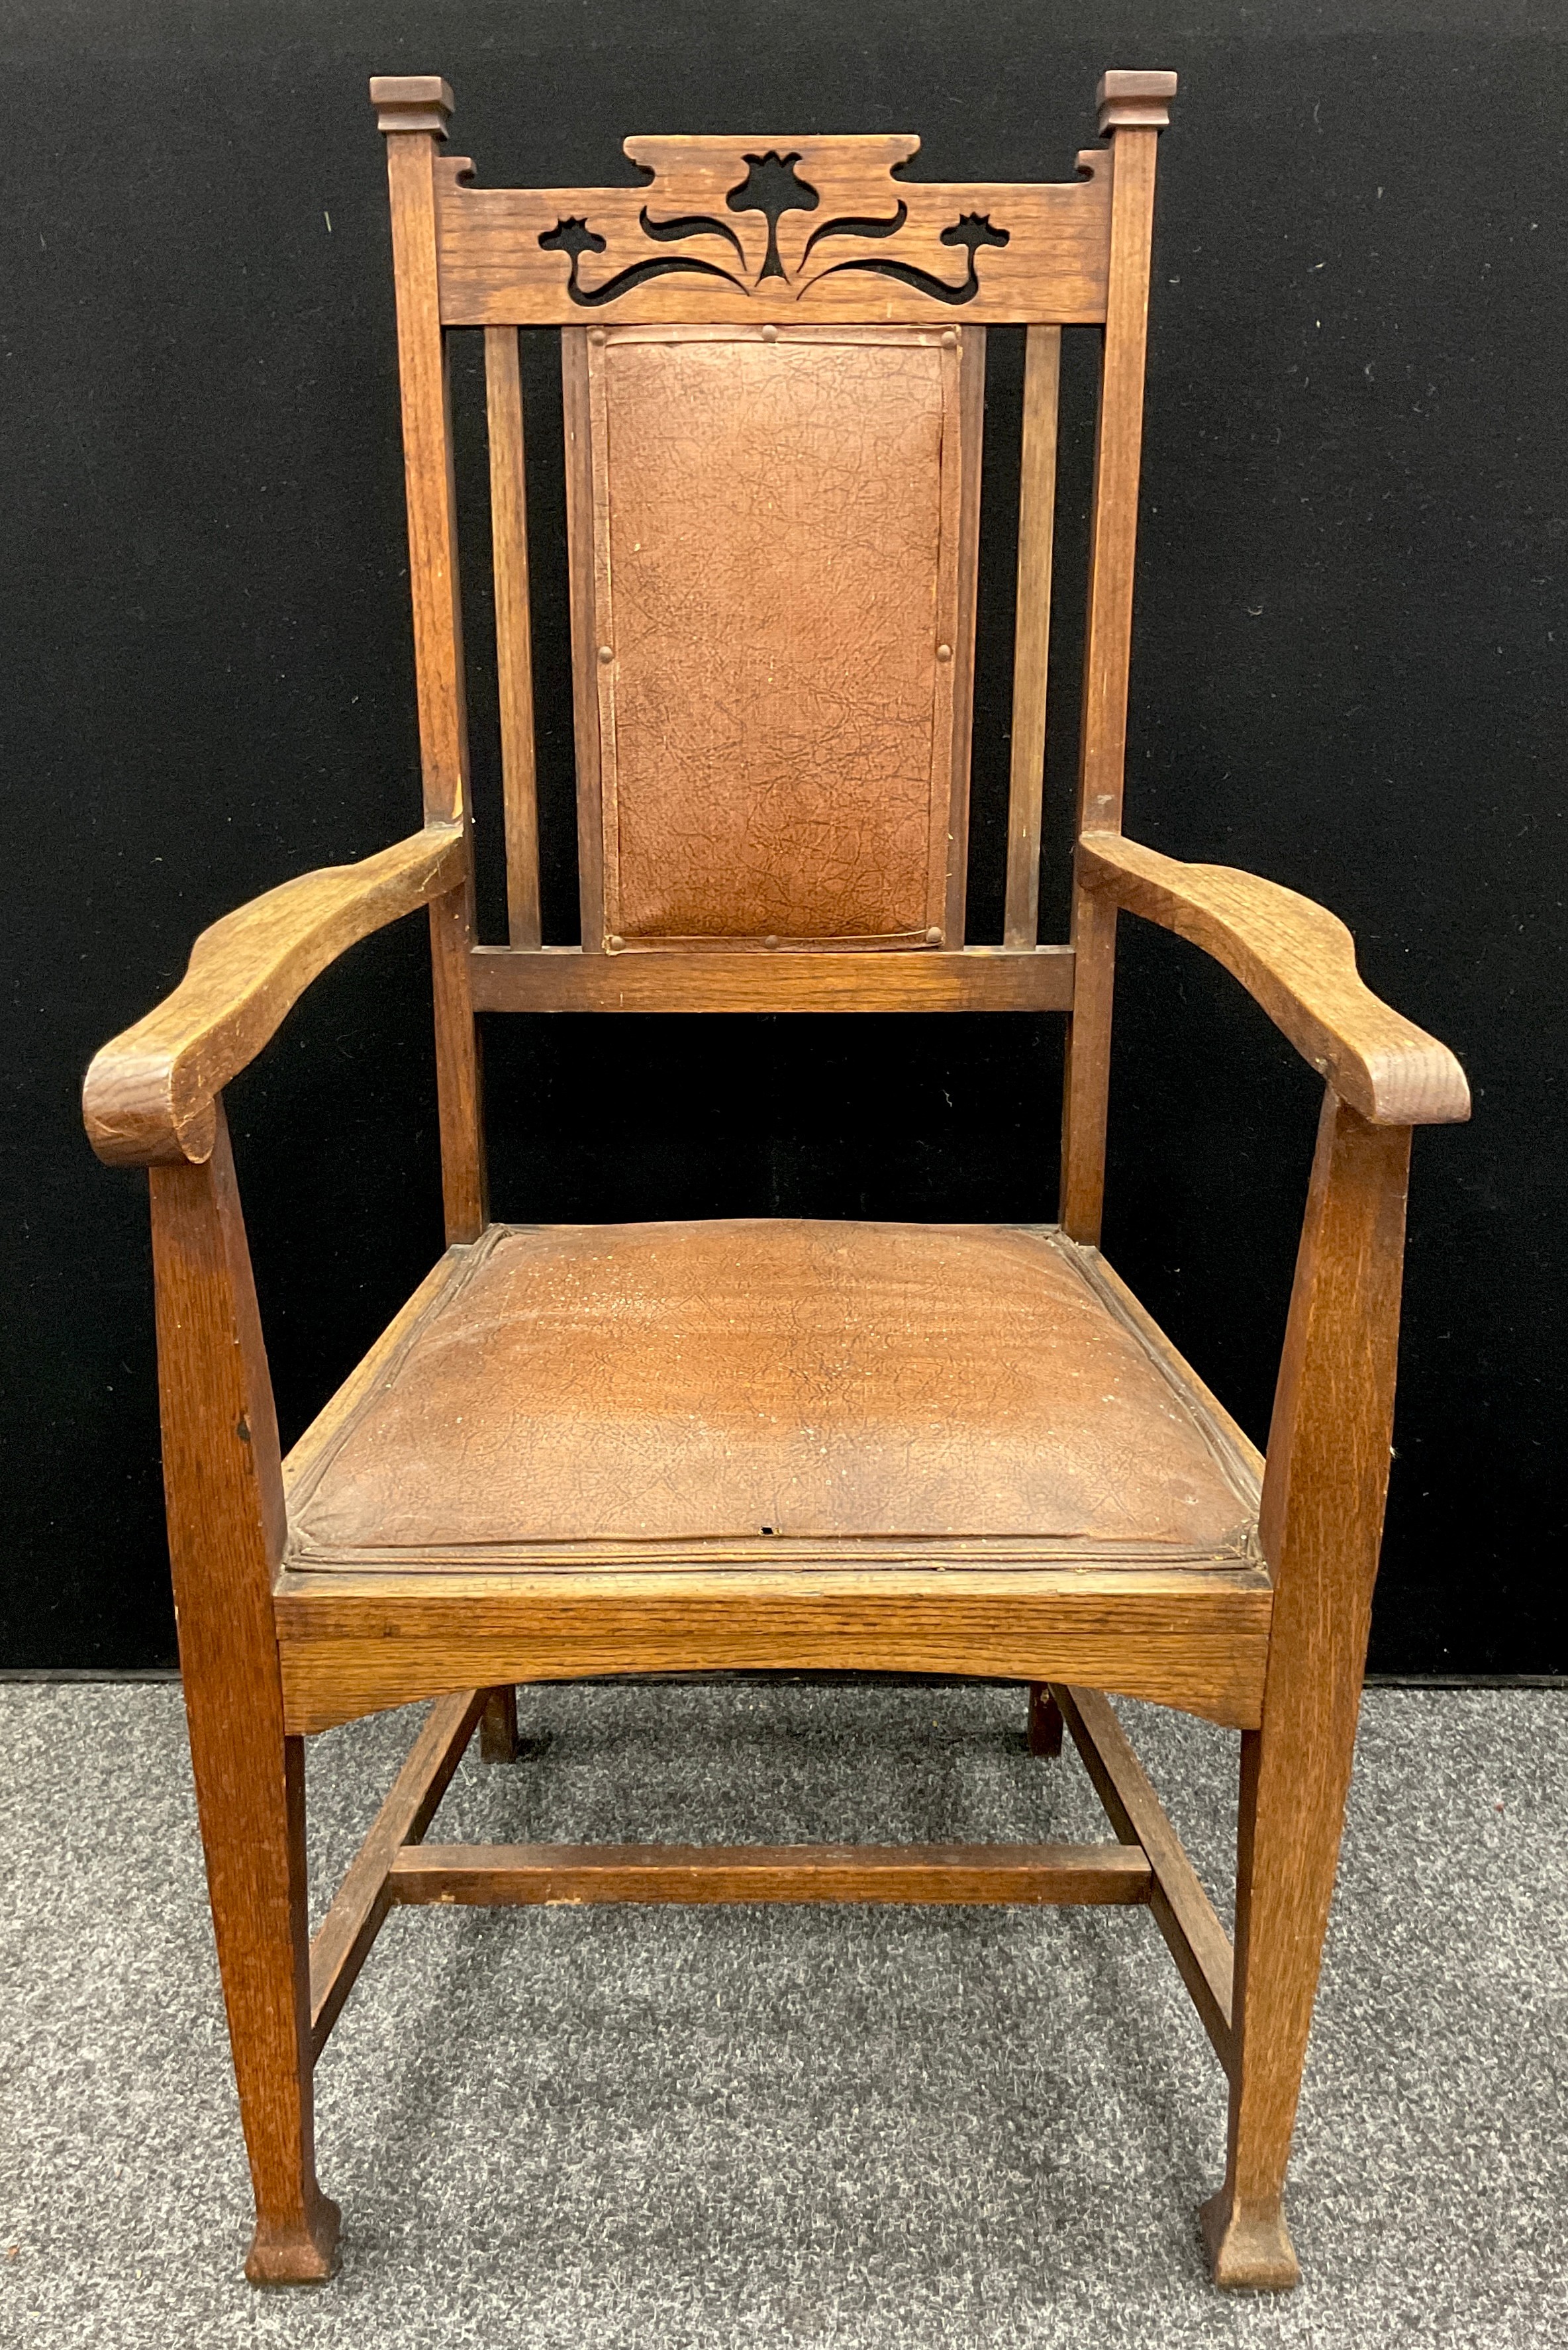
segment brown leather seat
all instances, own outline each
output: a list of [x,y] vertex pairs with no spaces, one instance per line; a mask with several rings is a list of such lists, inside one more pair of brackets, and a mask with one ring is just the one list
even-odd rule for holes
[[732,1220],[604,1227],[493,1228],[478,1244],[455,1251],[372,1378],[305,1440],[290,1466],[290,1563],[300,1566],[576,1565],[589,1558],[702,1563],[708,1545],[752,1541],[779,1564],[895,1545],[898,1555],[1233,1565],[1250,1552],[1257,1491],[1245,1458],[1201,1389],[1141,1330],[1092,1252],[1051,1231],[979,1226]]

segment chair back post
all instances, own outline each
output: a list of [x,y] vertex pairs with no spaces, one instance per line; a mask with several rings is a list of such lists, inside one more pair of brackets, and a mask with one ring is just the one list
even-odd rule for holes
[[[1119,831],[1121,823],[1157,144],[1178,82],[1174,73],[1108,72],[1098,86],[1098,125],[1112,145],[1112,199],[1106,309],[1096,452],[1076,830]],[[1116,908],[1075,882],[1071,939],[1075,952],[1074,1008],[1069,1022],[1064,1116],[1061,1225],[1075,1241],[1097,1243],[1102,1210],[1116,935]]]
[[[440,314],[434,171],[437,142],[444,140],[453,102],[451,88],[438,77],[377,77],[369,92],[387,146],[405,463],[417,694],[426,822],[471,824],[448,363]],[[471,844],[463,886],[431,903],[431,918],[443,1200],[448,1243],[471,1242],[483,1229],[487,1215],[480,1073],[469,962],[473,923]]]

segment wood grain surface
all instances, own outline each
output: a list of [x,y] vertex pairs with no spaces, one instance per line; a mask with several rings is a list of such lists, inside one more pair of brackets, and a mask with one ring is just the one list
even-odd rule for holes
[[1279,2290],[1301,2273],[1283,2214],[1282,2194],[1348,1791],[1390,1463],[1410,1129],[1376,1125],[1326,1091],[1272,1421],[1262,1505],[1262,1534],[1275,1585],[1275,1613],[1260,1727],[1242,1739],[1238,1848],[1233,2058],[1226,2182],[1201,2214],[1214,2276],[1221,2285]]
[[1235,976],[1344,1100],[1374,1123],[1395,1126],[1459,1121],[1469,1116],[1469,1091],[1454,1054],[1374,996],[1357,974],[1353,935],[1336,917],[1294,891],[1227,867],[1180,863],[1117,835],[1088,833],[1079,846],[1083,888],[1178,933],[1210,953]]
[[472,957],[475,1007],[498,1011],[837,1013],[846,1012],[1053,1012],[1068,1010],[1073,1001],[1074,959],[1069,948],[1047,946],[1022,952],[990,946],[911,951],[866,946],[827,951],[781,945],[775,952],[713,947],[598,953],[566,947],[528,953],[480,947]]
[[515,949],[535,948],[540,944],[539,852],[524,427],[517,330],[503,328],[485,332],[485,369],[497,671],[504,797],[509,942]]
[[283,884],[206,929],[195,941],[184,980],[160,1006],[99,1052],[87,1074],[83,1100],[85,1124],[95,1151],[109,1164],[158,1164],[206,1159],[214,1145],[216,1097],[271,1037],[306,986],[352,943],[463,883],[467,853],[460,828],[437,825],[355,865],[322,868]]
[[[1137,124],[1113,130],[1113,185],[1106,325],[1096,443],[1075,828],[1119,831],[1123,802],[1150,273],[1158,124]],[[1061,1214],[1062,1227],[1079,1242],[1098,1242],[1103,1204],[1116,927],[1114,908],[1087,896],[1076,865],[1069,935],[1077,957],[1064,1086]]]
[[1233,2064],[1231,1946],[1219,1918],[1106,1697],[1096,1690],[1054,1687],[1051,1694],[1116,1832],[1127,1843],[1141,1849],[1152,1871],[1149,1904],[1215,2051],[1228,2072]]
[[317,2188],[314,2156],[303,1746],[286,1731],[270,1585],[286,1534],[277,1427],[222,1104],[208,1160],[154,1166],[151,1177],[161,1405],[171,1559],[196,1802],[257,2220],[245,2270],[255,2282],[319,2282],[336,2270],[339,2212]]
[[391,1901],[388,1875],[399,1851],[419,1842],[435,1813],[484,1711],[488,1692],[467,1690],[436,1700],[310,1944],[312,2059],[317,2059],[369,1951]]
[[479,1047],[471,998],[468,957],[473,918],[468,743],[448,357],[440,313],[436,233],[436,128],[424,126],[424,101],[383,97],[376,103],[386,139],[396,308],[417,698],[425,820],[462,826],[467,866],[463,886],[432,909],[430,919],[444,1216],[448,1241],[474,1239],[487,1220],[486,1177]]
[[624,151],[650,179],[642,188],[483,189],[466,158],[442,159],[436,167],[441,317],[447,325],[906,324],[1102,320],[1106,314],[1109,196],[1106,151],[1089,149],[1076,157],[1077,179],[1061,183],[947,185],[893,176],[917,155],[920,140],[909,134],[628,138]]
[[1094,1846],[1048,1845],[732,1847],[662,1846],[580,1846],[546,1845],[416,1846],[397,1854],[389,1877],[391,1899],[398,1904],[771,1903],[1077,1904],[1135,1905],[1148,1898],[1150,1870],[1141,1853],[1120,1843]]
[[780,1573],[754,1562],[725,1568],[471,1575],[287,1571],[279,1575],[274,1607],[290,1729],[307,1732],[460,1687],[653,1671],[833,1670],[940,1672],[1013,1680],[1054,1680],[1094,1686],[1179,1707],[1232,1729],[1258,1721],[1272,1600],[1262,1571],[1030,1569],[919,1565],[903,1563]]
[[1013,949],[1032,948],[1037,941],[1055,504],[1061,328],[1035,326],[1027,332],[1022,434],[1008,837],[1003,944]]

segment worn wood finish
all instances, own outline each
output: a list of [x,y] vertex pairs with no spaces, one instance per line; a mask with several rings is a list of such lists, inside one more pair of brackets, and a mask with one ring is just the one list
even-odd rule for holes
[[257,2213],[245,2273],[260,2283],[317,2282],[336,2270],[338,2210],[318,2189],[314,2157],[302,1744],[286,1731],[270,1586],[286,1533],[277,1429],[222,1102],[207,1160],[154,1165],[151,1177],[164,1471],[171,1565],[192,1767],[225,2005]]
[[1178,90],[1178,76],[1167,71],[1111,69],[1102,76],[1096,93],[1096,125],[1102,138],[1118,130],[1136,127],[1162,130],[1169,126],[1169,106]]
[[481,1721],[481,1761],[487,1764],[508,1764],[517,1760],[522,1750],[519,1733],[516,1688],[509,1683],[487,1691]]
[[478,948],[471,962],[475,1008],[493,1011],[743,1012],[1064,1012],[1073,1002],[1074,965],[1071,949],[1049,946],[1022,952],[990,947],[900,951],[891,949],[812,950],[782,946],[775,951],[715,948],[597,953],[552,947],[533,954]]
[[1400,1126],[1464,1120],[1470,1107],[1467,1080],[1453,1053],[1375,997],[1357,973],[1353,935],[1338,918],[1294,891],[1227,867],[1183,864],[1116,834],[1089,832],[1079,844],[1081,888],[1179,933],[1215,958],[1241,983],[1343,1099],[1374,1123]]
[[[1055,184],[943,185],[892,176],[919,151],[913,135],[639,138],[626,140],[625,153],[653,178],[642,188],[483,190],[465,158],[442,159],[436,167],[441,315],[446,325],[857,325],[1102,320],[1106,316],[1110,199],[1103,149],[1079,154],[1077,181]],[[770,229],[754,166],[779,182],[786,205]]]
[[1226,2180],[1201,2217],[1217,2283],[1273,2290],[1294,2283],[1300,2272],[1282,2212],[1282,2192],[1348,1789],[1390,1461],[1410,1128],[1371,1124],[1329,1089],[1325,1096],[1270,1434],[1261,1530],[1275,1583],[1274,1620],[1260,1729],[1243,1738],[1238,1842],[1235,2031]]
[[1090,1683],[1174,1706],[1236,1729],[1258,1721],[1272,1601],[1266,1577],[1259,1571],[983,1569],[895,1566],[772,1571],[753,1558],[721,1570],[566,1572],[509,1575],[285,1572],[278,1579],[275,1610],[290,1729],[309,1732],[457,1687],[653,1672],[777,1669],[938,1672],[1003,1679]]
[[961,950],[966,928],[977,595],[986,369],[986,329],[973,322],[955,333],[959,348],[960,475],[957,579],[953,635],[946,640],[952,648],[946,840],[939,824],[932,827],[930,852],[933,894],[945,873],[941,945]]
[[417,690],[426,816],[431,822],[464,821],[468,804],[468,769],[448,369],[440,312],[435,247],[435,137],[440,136],[423,124],[410,130],[406,114],[382,104],[379,119],[387,141]]
[[390,1896],[397,1904],[571,1905],[588,1903],[847,1903],[1136,1905],[1148,1898],[1151,1874],[1142,1854],[1124,1844],[1055,1845],[745,1847],[658,1846],[429,1846],[399,1852],[390,1870]]
[[1097,1243],[1102,1222],[1117,917],[1114,902],[1075,887],[1071,927],[1074,959],[1074,994],[1065,1052],[1058,1214],[1063,1230],[1083,1244]]
[[1232,2065],[1232,1954],[1229,1939],[1107,1699],[1096,1690],[1061,1687],[1051,1692],[1118,1836],[1145,1853],[1153,1875],[1149,1904],[1217,2054],[1228,2071]]
[[1026,1741],[1029,1752],[1037,1758],[1054,1759],[1062,1753],[1064,1742],[1064,1721],[1062,1714],[1047,1684],[1036,1681],[1030,1684]]
[[[1114,145],[1108,286],[1093,493],[1076,829],[1119,830],[1123,791],[1157,143],[1166,100],[1130,96],[1120,102],[1136,111],[1133,122],[1108,106],[1105,84],[1100,92]],[[1080,1241],[1097,1242],[1102,1211],[1116,933],[1115,911],[1094,904],[1075,886],[1070,937],[1078,959],[1064,1080],[1061,1219],[1064,1228]]]
[[159,1007],[99,1051],[88,1071],[83,1096],[84,1121],[95,1151],[110,1165],[201,1162],[213,1151],[220,1091],[269,1040],[306,986],[353,943],[430,900],[462,887],[467,864],[463,838],[456,827],[436,826],[355,865],[323,868],[286,882],[209,927],[197,939],[182,982]]
[[485,331],[485,369],[497,661],[510,945],[518,950],[540,945],[539,847],[530,615],[524,423],[516,329],[503,327]]
[[389,1906],[389,1872],[399,1849],[420,1841],[441,1803],[492,1693],[469,1690],[437,1700],[311,1943],[309,1953],[312,2062],[317,2059],[375,1939]]
[[376,111],[378,128],[382,133],[426,131],[444,140],[454,105],[452,89],[443,78],[433,76],[374,76],[369,85],[370,101]]
[[[435,144],[451,99],[422,86],[419,95],[385,84],[371,88],[387,146],[402,413],[416,680],[426,822],[454,823],[470,829],[468,757],[448,366],[440,313],[436,251]],[[472,850],[468,847],[469,876],[464,888],[431,908],[431,930],[444,1214],[448,1241],[472,1240],[484,1227],[486,1198],[479,1047],[470,992],[468,955],[472,928]]]
[[1029,949],[1037,942],[1055,496],[1061,328],[1036,325],[1027,334],[1021,455],[1020,500],[1009,812],[1003,943],[1011,949]]
[[436,1069],[445,1234],[450,1243],[470,1242],[480,1236],[488,1222],[488,1181],[483,1141],[482,1066],[471,984],[472,891],[467,888],[432,902],[430,912],[434,1014],[437,1037]]
[[595,627],[595,546],[591,413],[587,328],[570,328],[561,335],[565,473],[576,791],[576,797],[581,934],[584,958],[602,951],[605,941],[603,848],[604,832],[597,676],[597,641]]

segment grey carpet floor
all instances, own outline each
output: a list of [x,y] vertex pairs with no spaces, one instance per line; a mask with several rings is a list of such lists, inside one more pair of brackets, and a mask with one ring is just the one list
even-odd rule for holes
[[[1220,2076],[1147,1912],[907,1908],[397,1912],[388,1923],[318,2072],[320,2175],[345,2209],[344,2272],[325,2290],[257,2295],[240,2280],[248,2191],[202,1888],[179,1698],[172,1687],[11,1686],[0,1690],[5,1902],[0,1956],[0,2338],[8,2345],[1461,2345],[1471,2350],[1568,2343],[1568,2162],[1565,2158],[1568,1700],[1562,1692],[1371,1692],[1293,2173],[1290,2216],[1308,2281],[1291,2297],[1224,2300],[1205,2283],[1193,2207],[1219,2179],[1225,2117]],[[464,1762],[436,1832],[490,1839],[912,1840],[1095,1835],[1100,1816],[1079,1765],[1031,1762],[1013,1689],[777,1686],[575,1688],[524,1694],[526,1726],[551,1738],[542,1757],[503,1771]],[[1211,1886],[1228,1879],[1235,1740],[1156,1709],[1120,1708]],[[317,1905],[352,1851],[419,1717],[416,1711],[327,1734],[310,1750]]]

